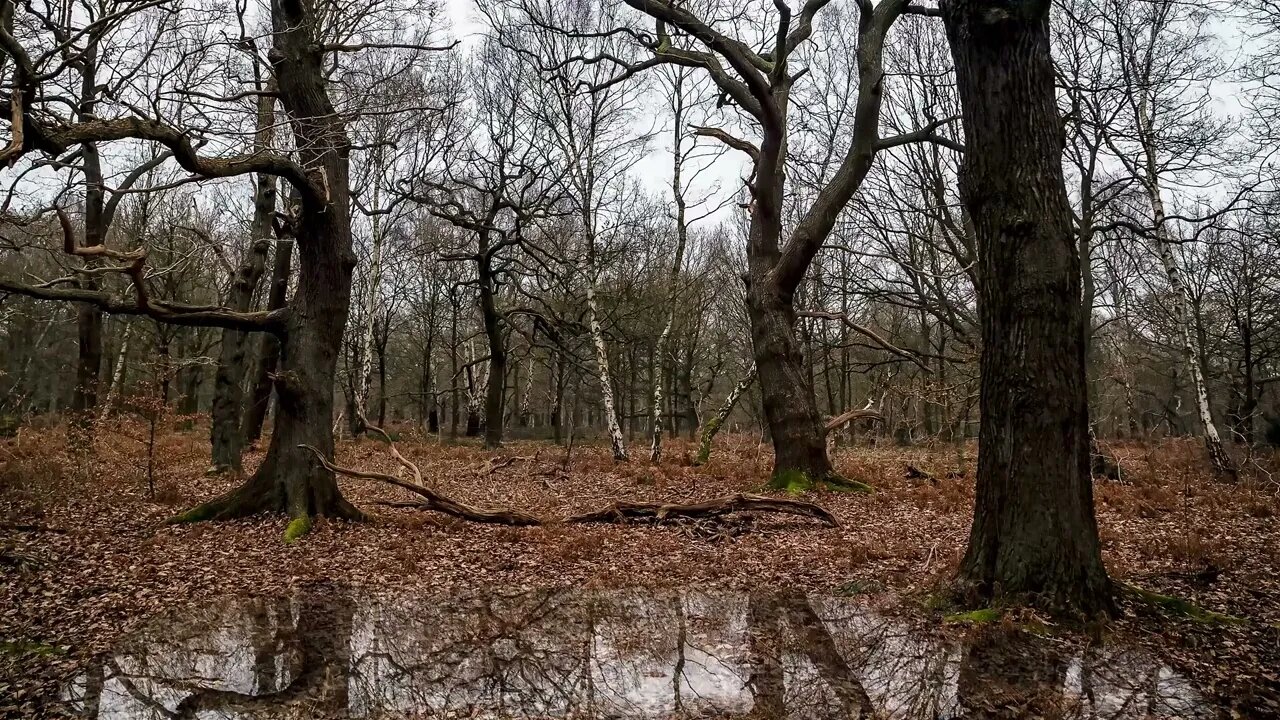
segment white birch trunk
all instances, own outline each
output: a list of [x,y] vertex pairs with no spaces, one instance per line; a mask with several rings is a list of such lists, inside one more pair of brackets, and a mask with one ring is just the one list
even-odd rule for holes
[[98,419],[100,423],[106,420],[119,397],[122,387],[125,370],[125,364],[128,353],[132,325],[126,322],[122,335],[121,345],[118,352],[111,382],[105,399],[100,410]]
[[736,405],[740,398],[755,380],[757,372],[756,366],[752,364],[747,373],[732,389],[724,402],[715,415],[706,422],[700,431],[700,445],[698,453],[695,459],[695,465],[705,464],[709,459],[710,449],[712,441]]
[[373,340],[375,325],[374,315],[376,311],[380,293],[380,284],[382,269],[383,236],[382,215],[377,212],[380,207],[380,183],[378,177],[382,170],[382,153],[380,148],[375,151],[373,172],[372,209],[376,213],[371,217],[372,229],[372,252],[369,287],[365,300],[365,323],[362,329],[359,375],[358,379],[356,405],[364,416],[368,416],[368,401],[371,384]]
[[683,257],[687,241],[686,208],[681,178],[682,174],[683,104],[683,75],[678,75],[672,90],[674,115],[672,178],[671,186],[676,209],[677,247],[668,280],[668,310],[664,328],[657,341],[654,353],[654,363],[651,420],[651,441],[650,462],[656,464],[660,461],[663,429],[662,415],[663,385],[662,364],[667,345],[674,324],[679,276],[683,266]]
[[1234,477],[1237,473],[1234,463],[1226,452],[1213,419],[1205,380],[1199,363],[1200,351],[1198,339],[1191,329],[1190,300],[1182,274],[1173,250],[1174,241],[1167,225],[1167,216],[1162,197],[1154,144],[1150,141],[1151,123],[1145,98],[1138,105],[1138,119],[1143,132],[1144,170],[1143,183],[1150,203],[1158,253],[1170,285],[1174,318],[1178,330],[1183,364],[1190,378],[1198,416],[1207,450],[1216,472]]
[[531,400],[532,388],[535,378],[535,365],[531,354],[524,364],[528,364],[528,369],[526,381],[522,390],[519,407],[519,415],[522,426],[531,424]]
[[607,349],[601,325],[598,318],[599,314],[596,294],[597,272],[592,266],[586,292],[591,336],[596,352],[598,375],[603,401],[605,418],[610,439],[614,461],[628,461],[624,438],[617,416],[614,400],[611,374]]

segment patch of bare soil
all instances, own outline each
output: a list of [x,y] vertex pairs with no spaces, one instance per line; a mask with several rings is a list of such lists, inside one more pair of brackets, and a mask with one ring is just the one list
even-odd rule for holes
[[[943,617],[935,598],[960,561],[971,517],[975,449],[972,445],[904,448],[854,447],[838,451],[838,470],[877,489],[871,494],[815,493],[808,497],[834,514],[838,528],[798,516],[766,515],[723,521],[692,520],[672,524],[503,526],[470,523],[423,510],[374,504],[421,499],[404,490],[373,481],[340,479],[348,498],[377,516],[367,525],[320,521],[299,544],[285,545],[283,518],[177,526],[163,524],[173,514],[232,486],[234,478],[203,476],[209,452],[203,430],[162,433],[156,448],[154,496],[148,486],[143,429],[126,424],[103,432],[91,459],[71,455],[62,430],[25,431],[0,447],[0,715],[31,716],[56,711],[59,683],[157,613],[215,602],[219,596],[279,594],[301,584],[330,580],[362,587],[438,593],[498,586],[661,587],[696,585],[732,588],[791,587],[812,592],[869,595],[909,612]],[[1234,485],[1212,481],[1200,447],[1189,441],[1113,445],[1124,474],[1122,483],[1097,481],[1096,497],[1105,558],[1113,577],[1155,592],[1180,596],[1207,610],[1247,620],[1237,624],[1207,623],[1126,598],[1125,616],[1104,630],[1155,649],[1222,703],[1247,717],[1280,713],[1280,499],[1261,461],[1252,479]],[[604,446],[577,447],[566,463],[564,449],[546,443],[516,442],[498,453],[406,437],[399,445],[432,489],[469,504],[513,508],[543,518],[560,518],[601,508],[617,500],[691,502],[741,492],[761,492],[770,465],[769,449],[746,437],[723,437],[707,467],[690,466],[691,446],[673,440],[662,465],[612,463]],[[338,464],[392,474],[398,466],[378,441],[340,442]]]

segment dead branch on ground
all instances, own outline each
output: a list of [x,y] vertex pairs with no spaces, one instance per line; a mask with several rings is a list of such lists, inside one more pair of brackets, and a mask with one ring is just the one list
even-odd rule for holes
[[[569,524],[639,520],[660,524],[686,518],[716,518],[735,512],[773,512],[814,518],[831,527],[838,527],[838,522],[829,511],[813,503],[757,495],[736,494],[689,504],[631,501],[618,501],[600,509],[568,517],[562,521]],[[390,507],[410,507],[435,511],[475,522],[522,526],[542,525],[547,523],[536,517],[516,510],[486,508],[470,505],[441,495],[425,486],[420,468],[401,454],[388,434],[380,428],[365,422],[366,431],[380,436],[386,443],[393,458],[412,475],[413,481],[388,474],[358,470],[338,466],[331,462],[316,448],[304,444],[299,446],[312,452],[327,470],[350,477],[375,480],[403,488],[425,499],[418,502],[395,501],[378,503]],[[490,474],[519,460],[536,460],[536,454],[533,458],[515,457],[489,462],[484,473]]]
[[678,518],[701,517],[715,517],[734,512],[770,512],[810,517],[818,520],[831,527],[836,527],[839,523],[831,513],[816,504],[800,501],[773,498],[759,495],[735,494],[696,503],[684,504],[655,502],[619,501],[600,509],[572,516],[566,519],[565,523],[622,522],[633,520],[646,520],[660,523]]

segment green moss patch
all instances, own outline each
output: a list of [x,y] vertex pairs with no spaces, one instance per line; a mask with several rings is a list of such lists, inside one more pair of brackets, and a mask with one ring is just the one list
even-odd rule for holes
[[1187,600],[1176,596],[1164,595],[1126,583],[1117,581],[1117,586],[1137,599],[1154,607],[1164,614],[1171,616],[1184,617],[1197,622],[1212,624],[1247,624],[1246,619],[1220,613],[1202,608]]
[[0,655],[9,656],[56,656],[65,654],[67,648],[52,645],[45,643],[30,641],[0,641]]
[[815,480],[809,473],[796,469],[783,469],[775,472],[766,486],[770,489],[784,491],[791,494],[799,494],[811,491],[820,487],[835,492],[869,492],[873,489],[867,484],[845,478],[833,473],[819,480]]
[[312,529],[312,522],[310,516],[304,515],[290,521],[284,532],[284,543],[291,544],[295,543]]
[[959,624],[969,624],[974,625],[995,623],[1001,620],[1003,616],[1003,610],[996,608],[983,608],[965,612],[944,615],[943,620],[946,623]]

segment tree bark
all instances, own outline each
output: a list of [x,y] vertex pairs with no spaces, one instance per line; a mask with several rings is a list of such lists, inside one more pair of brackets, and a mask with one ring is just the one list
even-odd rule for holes
[[688,238],[687,210],[682,179],[682,173],[684,156],[682,149],[683,141],[687,131],[684,125],[685,104],[683,94],[685,71],[680,68],[675,76],[672,86],[673,134],[672,195],[676,211],[675,219],[677,245],[666,285],[668,309],[663,329],[654,348],[651,417],[651,438],[650,461],[655,464],[661,460],[663,401],[662,393],[663,379],[661,370],[669,339],[674,326],[680,274],[683,270],[685,250]]
[[[91,303],[79,304],[77,312],[78,346],[77,369],[77,381],[74,391],[72,408],[75,421],[83,433],[88,433],[96,405],[102,356],[103,311]],[[91,142],[81,144],[81,163],[85,181],[84,222],[83,248],[101,246],[106,240],[104,179],[97,145]],[[97,41],[90,43],[83,55],[81,96],[77,119],[84,121],[93,119],[96,105],[97,85]],[[99,288],[96,279],[90,275],[79,281],[81,287],[91,290]],[[76,443],[88,441],[86,436]]]
[[941,8],[954,61],[967,143],[960,179],[961,197],[974,224],[979,250],[979,302],[982,336],[980,451],[974,518],[959,578],[982,603],[1000,595],[1024,599],[1054,612],[1091,616],[1112,611],[1111,585],[1102,563],[1092,496],[1080,266],[1061,166],[1063,138],[1054,92],[1054,72],[1049,43],[1049,2],[1045,0],[949,0]]
[[[273,387],[272,377],[279,363],[281,344],[278,337],[270,333],[264,333],[261,338],[250,400],[245,409],[242,433],[245,443],[253,443],[259,440],[268,410]],[[287,300],[289,279],[292,271],[293,239],[280,237],[276,242],[268,304],[268,310],[275,310],[285,307]]]
[[484,447],[489,450],[500,448],[503,439],[507,361],[507,353],[499,314],[497,310],[494,288],[495,282],[488,232],[480,232],[478,241],[477,266],[480,305],[489,354],[488,383],[486,389]]
[[353,403],[358,411],[351,413],[350,421],[353,437],[364,431],[364,422],[369,410],[368,401],[372,375],[372,357],[374,349],[375,320],[380,293],[383,259],[383,248],[384,236],[380,203],[381,176],[383,163],[383,148],[378,144],[373,153],[372,203],[371,208],[375,211],[371,218],[372,232],[372,253],[369,271],[369,284],[364,301],[364,323],[361,329],[361,340],[359,348],[359,366]]
[[1142,178],[1151,208],[1159,257],[1168,278],[1173,297],[1172,310],[1179,335],[1181,360],[1190,377],[1198,418],[1204,441],[1214,472],[1234,480],[1238,475],[1238,469],[1225,449],[1213,418],[1205,379],[1200,362],[1202,346],[1196,333],[1192,333],[1190,300],[1180,267],[1173,253],[1174,242],[1168,227],[1156,161],[1156,150],[1149,137],[1149,124],[1145,96],[1139,103],[1138,119],[1144,130],[1144,163],[1145,177]]
[[98,409],[98,421],[102,422],[106,420],[118,400],[122,390],[130,341],[130,336],[132,328],[132,324],[125,324],[121,337],[121,341],[112,375],[112,380],[109,386],[107,396]]
[[[613,460],[624,463],[628,459],[625,443],[616,412],[614,392],[607,347],[599,317],[599,311],[596,292],[598,273],[594,265],[594,260],[589,260],[589,276],[586,294],[590,332],[596,355],[598,377],[604,409],[605,421],[611,444]],[[594,249],[590,253],[594,258]]]

